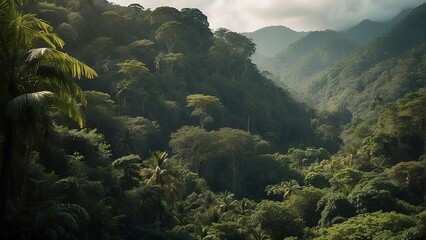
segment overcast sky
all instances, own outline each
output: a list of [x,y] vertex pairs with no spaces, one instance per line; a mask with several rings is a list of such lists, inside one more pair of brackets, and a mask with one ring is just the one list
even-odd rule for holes
[[216,29],[220,27],[224,27],[237,32],[251,32],[266,26],[277,25],[281,25],[289,27],[294,30],[302,31],[331,29],[336,30],[341,30],[354,25],[365,19],[380,21],[384,21],[389,19],[396,15],[402,10],[406,8],[412,8],[422,4],[426,0],[175,0],[171,1],[163,0],[108,0],[111,2],[125,6],[127,6],[132,3],[140,3],[143,7],[154,9],[160,6],[172,6],[179,10],[186,7],[199,9],[207,16],[212,29]]

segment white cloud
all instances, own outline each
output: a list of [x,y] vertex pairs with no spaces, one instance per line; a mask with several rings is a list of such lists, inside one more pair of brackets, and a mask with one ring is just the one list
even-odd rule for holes
[[186,7],[198,8],[209,17],[210,26],[214,29],[224,27],[238,32],[251,31],[267,26],[274,25],[283,25],[296,30],[302,30],[343,29],[352,26],[365,19],[369,19],[379,21],[384,21],[391,18],[407,7],[416,7],[425,1],[423,0],[284,0],[206,0],[178,0],[174,1],[158,0],[111,0],[114,2],[125,6],[135,2],[139,3],[146,8],[154,9],[159,6],[172,6],[178,9]]

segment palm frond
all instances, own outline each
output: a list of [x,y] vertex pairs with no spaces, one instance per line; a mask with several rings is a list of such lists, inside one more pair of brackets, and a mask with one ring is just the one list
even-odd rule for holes
[[34,114],[37,116],[42,116],[46,114],[52,107],[56,108],[78,123],[80,127],[83,127],[84,123],[83,117],[77,104],[74,99],[67,96],[56,95],[56,94],[50,91],[38,91],[40,92],[29,93],[20,95],[14,98],[8,102],[5,111],[5,115],[9,117],[13,122],[22,122],[28,119],[28,113]]
[[49,91],[40,91],[42,92],[37,92],[25,94],[20,95],[8,101],[7,102],[4,113],[5,118],[9,119],[11,123],[12,130],[16,140],[18,140],[23,143],[28,147],[30,147],[34,144],[38,131],[37,125],[30,123],[37,122],[47,115],[47,112],[50,110],[52,102],[55,96],[55,94]]
[[7,13],[9,8],[8,6],[8,2],[6,1],[0,1],[0,23],[5,22],[7,17]]
[[12,7],[7,6],[0,11],[0,13],[4,14],[0,17],[0,24],[2,28],[1,34],[3,39],[8,43],[12,43],[16,47],[11,49],[22,49],[25,51],[33,47],[37,43],[41,40],[46,44],[52,48],[56,48],[57,47],[62,48],[65,43],[57,34],[53,33],[53,28],[46,22],[38,18],[33,14],[28,14],[22,15]]
[[22,36],[25,36],[21,39],[25,40],[26,46],[33,46],[38,40],[42,40],[51,47],[54,48],[58,47],[62,48],[65,44],[64,42],[57,34],[53,33],[53,28],[45,21],[40,19],[34,14],[26,14],[24,15],[20,15],[18,16],[16,25],[17,29]]
[[53,92],[59,96],[64,99],[78,97],[80,102],[84,106],[88,103],[85,97],[84,92],[75,82],[70,80],[63,72],[52,66],[38,66],[35,74],[36,74],[39,80],[41,87],[45,89],[49,90]]
[[73,78],[81,79],[82,77],[93,78],[97,76],[97,74],[92,68],[65,53],[55,49],[51,48],[38,48],[30,50],[28,55],[27,62],[31,62],[37,60],[41,61],[40,65],[51,66],[55,66],[59,70],[65,73],[70,73]]
[[81,129],[84,125],[84,119],[79,106],[73,99],[68,98],[64,99],[59,97],[54,99],[54,101],[52,101],[52,106],[55,107],[61,112],[70,118],[78,123]]
[[30,93],[20,95],[14,98],[8,102],[5,110],[5,114],[11,118],[12,120],[16,120],[22,117],[30,109],[34,110],[37,113],[43,113],[47,112],[50,108],[53,99],[55,94],[49,91],[42,91],[38,92]]
[[56,68],[52,66],[38,66],[36,70],[36,74],[43,79],[44,78],[51,78],[53,77],[61,79],[66,79],[67,76]]
[[158,175],[154,174],[146,181],[148,185],[151,185],[156,184],[157,180],[157,176]]
[[73,213],[77,219],[81,219],[85,221],[89,221],[90,219],[90,217],[86,209],[76,204],[63,204],[59,206],[59,209],[62,211]]
[[149,163],[152,168],[156,168],[158,166],[161,168],[164,162],[166,162],[168,159],[168,153],[164,151],[153,151],[155,152],[151,152],[150,161]]

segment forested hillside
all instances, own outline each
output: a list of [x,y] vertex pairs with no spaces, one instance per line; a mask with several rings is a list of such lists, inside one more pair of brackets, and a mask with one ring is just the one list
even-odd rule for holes
[[337,32],[329,30],[331,31],[322,31],[312,32],[298,41],[292,44],[283,51],[279,52],[276,56],[262,64],[261,68],[272,73],[274,75],[280,79],[275,81],[283,87],[287,86],[294,91],[300,93],[309,82],[307,82],[312,76],[321,71],[342,57],[359,48],[359,46],[349,40],[342,38]]
[[[286,42],[292,40],[287,47],[282,48],[275,52],[275,54],[268,59],[264,59],[260,61],[256,59],[261,70],[270,72],[273,76],[273,80],[279,85],[285,88],[289,88],[291,92],[298,94],[302,94],[306,92],[307,87],[312,81],[312,77],[329,67],[342,58],[369,44],[378,37],[389,30],[411,11],[407,9],[388,21],[382,22],[375,22],[367,19],[352,27],[343,31],[332,31],[330,30],[310,32],[298,40],[291,39],[282,37],[282,41]],[[255,43],[262,43],[267,41],[259,41],[259,37],[253,39]],[[271,36],[267,35],[263,39],[267,39]],[[281,46],[277,44],[274,46]]]
[[[248,38],[225,29],[219,29],[212,33],[205,15],[196,9],[185,9],[179,10],[169,7],[164,7],[153,10],[144,10],[139,6],[120,7],[103,1],[94,1],[91,5],[74,7],[67,1],[56,3],[43,3],[28,8],[42,18],[48,19],[51,25],[58,28],[58,32],[70,46],[66,50],[94,68],[100,76],[94,80],[80,82],[84,90],[94,90],[109,94],[119,115],[131,117],[141,117],[157,122],[165,135],[161,147],[165,147],[169,134],[183,125],[197,125],[200,109],[196,106],[196,112],[187,105],[187,96],[194,94],[203,94],[217,97],[222,105],[218,109],[211,109],[207,106],[202,109],[208,117],[204,128],[215,129],[226,126],[246,130],[258,134],[270,133],[266,138],[282,149],[291,144],[298,144],[307,139],[310,120],[304,105],[291,99],[287,93],[262,76],[249,59],[255,50],[255,46]],[[87,113],[88,117],[87,127],[96,128],[110,139],[110,135],[122,129],[92,124],[100,119],[91,119],[100,115]],[[199,98],[200,104],[208,100]],[[93,93],[90,98],[97,98]],[[296,114],[287,115],[288,111]]]
[[[425,185],[425,55],[425,4],[416,8],[390,31],[365,48],[349,42],[333,31],[313,32],[289,46],[282,56],[292,68],[288,73],[304,83],[314,80],[305,99],[295,100],[290,93],[274,83],[267,72],[262,72],[250,60],[257,47],[250,38],[224,28],[211,30],[206,16],[199,9],[164,7],[146,9],[138,3],[123,7],[102,0],[0,0],[0,239],[129,239],[242,239],[285,240],[304,239],[399,239],[418,240],[426,238]],[[313,76],[347,53],[349,49],[355,53]]]
[[426,65],[425,51],[426,35],[422,30],[426,23],[425,19],[426,9],[426,5],[422,5],[413,11],[390,31],[374,41],[367,47],[340,61],[314,77],[306,93],[306,97],[317,104],[320,108],[338,108],[342,106],[349,109],[358,117],[366,115],[370,110],[369,106],[373,103],[374,99],[380,99],[378,105],[395,101],[403,96],[407,93],[412,92],[425,87],[426,75],[425,69]]
[[401,11],[398,15],[388,21],[382,22],[372,21],[368,19],[363,20],[358,24],[352,27],[341,32],[342,36],[347,39],[348,39],[361,46],[365,46],[367,45],[376,38],[390,30],[395,25],[409,14],[413,9],[406,9]]

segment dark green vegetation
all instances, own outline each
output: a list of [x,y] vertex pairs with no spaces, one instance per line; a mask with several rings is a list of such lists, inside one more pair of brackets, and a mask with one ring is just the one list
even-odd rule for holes
[[[137,4],[121,7],[99,0],[48,1],[0,0],[0,126],[1,156],[0,200],[1,239],[315,239],[424,239],[426,235],[424,198],[425,92],[424,22],[426,4],[417,8],[381,38],[320,74],[310,89],[311,98],[316,97],[316,104],[327,108],[312,109],[294,99],[260,72],[250,59],[256,46],[248,37],[224,29],[211,32],[206,16],[197,9],[177,9],[166,7],[148,10]],[[325,34],[325,39],[334,32],[309,34]],[[350,84],[364,87],[359,91]]]

